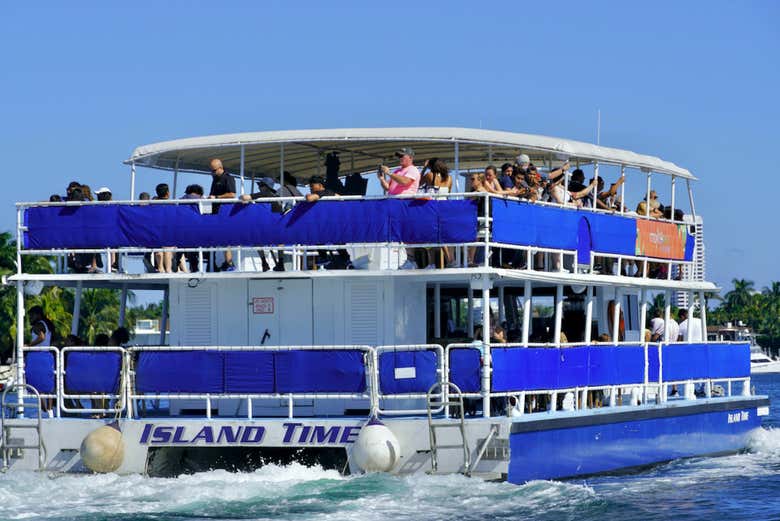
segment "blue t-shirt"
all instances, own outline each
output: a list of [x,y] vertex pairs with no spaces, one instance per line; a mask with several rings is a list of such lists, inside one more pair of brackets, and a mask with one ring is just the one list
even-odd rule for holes
[[500,184],[503,189],[510,189],[514,188],[514,181],[512,177],[508,175],[505,174],[500,176],[499,180]]

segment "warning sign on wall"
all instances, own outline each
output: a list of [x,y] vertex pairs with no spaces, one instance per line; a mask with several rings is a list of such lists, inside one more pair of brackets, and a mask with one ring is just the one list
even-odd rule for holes
[[256,297],[252,299],[252,308],[254,314],[274,314],[274,297]]

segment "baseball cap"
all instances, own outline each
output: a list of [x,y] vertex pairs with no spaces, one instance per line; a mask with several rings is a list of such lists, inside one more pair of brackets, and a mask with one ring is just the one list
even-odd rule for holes
[[524,164],[528,164],[530,163],[530,159],[528,155],[524,154],[521,154],[516,157],[517,163],[521,165]]
[[107,187],[103,186],[105,187],[101,187],[94,193],[96,194],[107,193],[111,193],[111,190]]
[[410,157],[414,157],[414,153],[411,147],[404,147],[395,152],[395,156],[400,158],[401,157],[405,155],[409,155]]

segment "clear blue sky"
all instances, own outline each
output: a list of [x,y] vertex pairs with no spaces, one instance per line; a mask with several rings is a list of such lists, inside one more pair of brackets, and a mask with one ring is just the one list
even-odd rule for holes
[[[128,170],[121,163],[135,146],[167,139],[228,132],[281,129],[374,126],[465,126],[516,131],[595,141],[596,109],[602,112],[601,144],[662,157],[689,169],[702,180],[696,184],[696,209],[705,219],[709,279],[728,287],[733,277],[753,279],[759,288],[780,277],[777,225],[780,194],[776,194],[780,129],[780,2],[759,2],[502,2],[211,2],[133,2],[131,8],[100,2],[5,3],[0,10],[0,117],[0,147],[7,181],[0,197],[0,229],[14,228],[13,201],[45,199],[75,178],[96,188],[108,184],[120,198],[129,196]],[[147,170],[139,174],[139,192],[171,176]],[[626,197],[633,206],[642,196]]]

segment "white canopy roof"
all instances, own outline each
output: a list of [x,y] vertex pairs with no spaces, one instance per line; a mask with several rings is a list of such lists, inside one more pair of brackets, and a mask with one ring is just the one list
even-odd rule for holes
[[380,163],[395,164],[394,152],[403,147],[413,147],[417,163],[432,157],[444,158],[453,169],[455,160],[455,143],[459,144],[459,169],[482,168],[490,162],[499,165],[504,162],[513,162],[518,154],[526,153],[537,166],[558,165],[566,159],[582,164],[595,163],[619,165],[695,180],[688,170],[656,157],[587,143],[546,136],[477,129],[438,127],[411,127],[407,128],[367,128],[271,131],[229,134],[173,140],[137,147],[125,162],[152,168],[185,171],[210,174],[209,161],[215,157],[220,158],[228,172],[239,174],[241,150],[243,145],[245,158],[245,177],[279,177],[282,155],[284,159],[284,169],[302,180],[318,173],[324,174],[324,156],[332,151],[340,152],[341,175],[372,170]]

